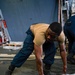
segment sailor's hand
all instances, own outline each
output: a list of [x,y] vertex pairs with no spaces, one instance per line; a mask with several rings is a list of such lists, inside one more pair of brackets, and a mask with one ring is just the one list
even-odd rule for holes
[[63,68],[63,74],[66,74],[67,70],[67,65],[64,65]]

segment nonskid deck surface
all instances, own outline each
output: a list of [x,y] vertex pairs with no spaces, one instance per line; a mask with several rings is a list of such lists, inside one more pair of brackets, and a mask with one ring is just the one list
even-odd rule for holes
[[[14,71],[12,75],[38,75],[38,73],[37,74],[36,63],[35,63],[35,57],[33,53],[28,59],[20,68],[17,68]],[[12,60],[14,56],[19,50],[16,51],[6,50],[0,47],[0,75],[5,75],[5,72],[10,64],[10,63]],[[57,53],[55,58],[54,64],[52,65],[52,67],[51,67],[51,75],[65,75],[62,73],[63,64],[61,59],[59,55],[59,53]],[[67,68],[67,74],[66,75],[75,75],[75,65],[72,65],[72,64],[68,64],[68,66],[67,67],[69,67]],[[5,57],[3,55],[7,55]],[[3,54],[1,55],[1,54]],[[14,54],[12,55],[12,54]],[[6,54],[5,53],[6,53]]]

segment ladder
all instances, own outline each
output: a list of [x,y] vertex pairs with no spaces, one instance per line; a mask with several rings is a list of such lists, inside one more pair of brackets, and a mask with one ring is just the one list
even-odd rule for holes
[[4,41],[2,40],[0,44],[1,45],[11,41],[11,39],[8,32],[6,22],[4,19],[4,17],[3,17],[1,9],[0,10],[0,24],[4,31],[3,35],[4,33],[3,38],[4,36]]

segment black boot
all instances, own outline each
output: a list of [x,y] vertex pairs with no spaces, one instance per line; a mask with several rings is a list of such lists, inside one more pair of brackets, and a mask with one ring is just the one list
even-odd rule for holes
[[43,70],[44,74],[45,75],[52,75],[50,73],[51,65],[46,64],[46,66],[45,64]]
[[12,72],[14,71],[8,70],[7,70],[5,74],[6,75],[12,75]]
[[75,64],[75,60],[73,56],[75,55],[71,53],[67,56],[67,62],[71,64]]
[[5,73],[5,75],[12,75],[13,72],[15,68],[15,66],[11,65],[10,65],[8,69]]

